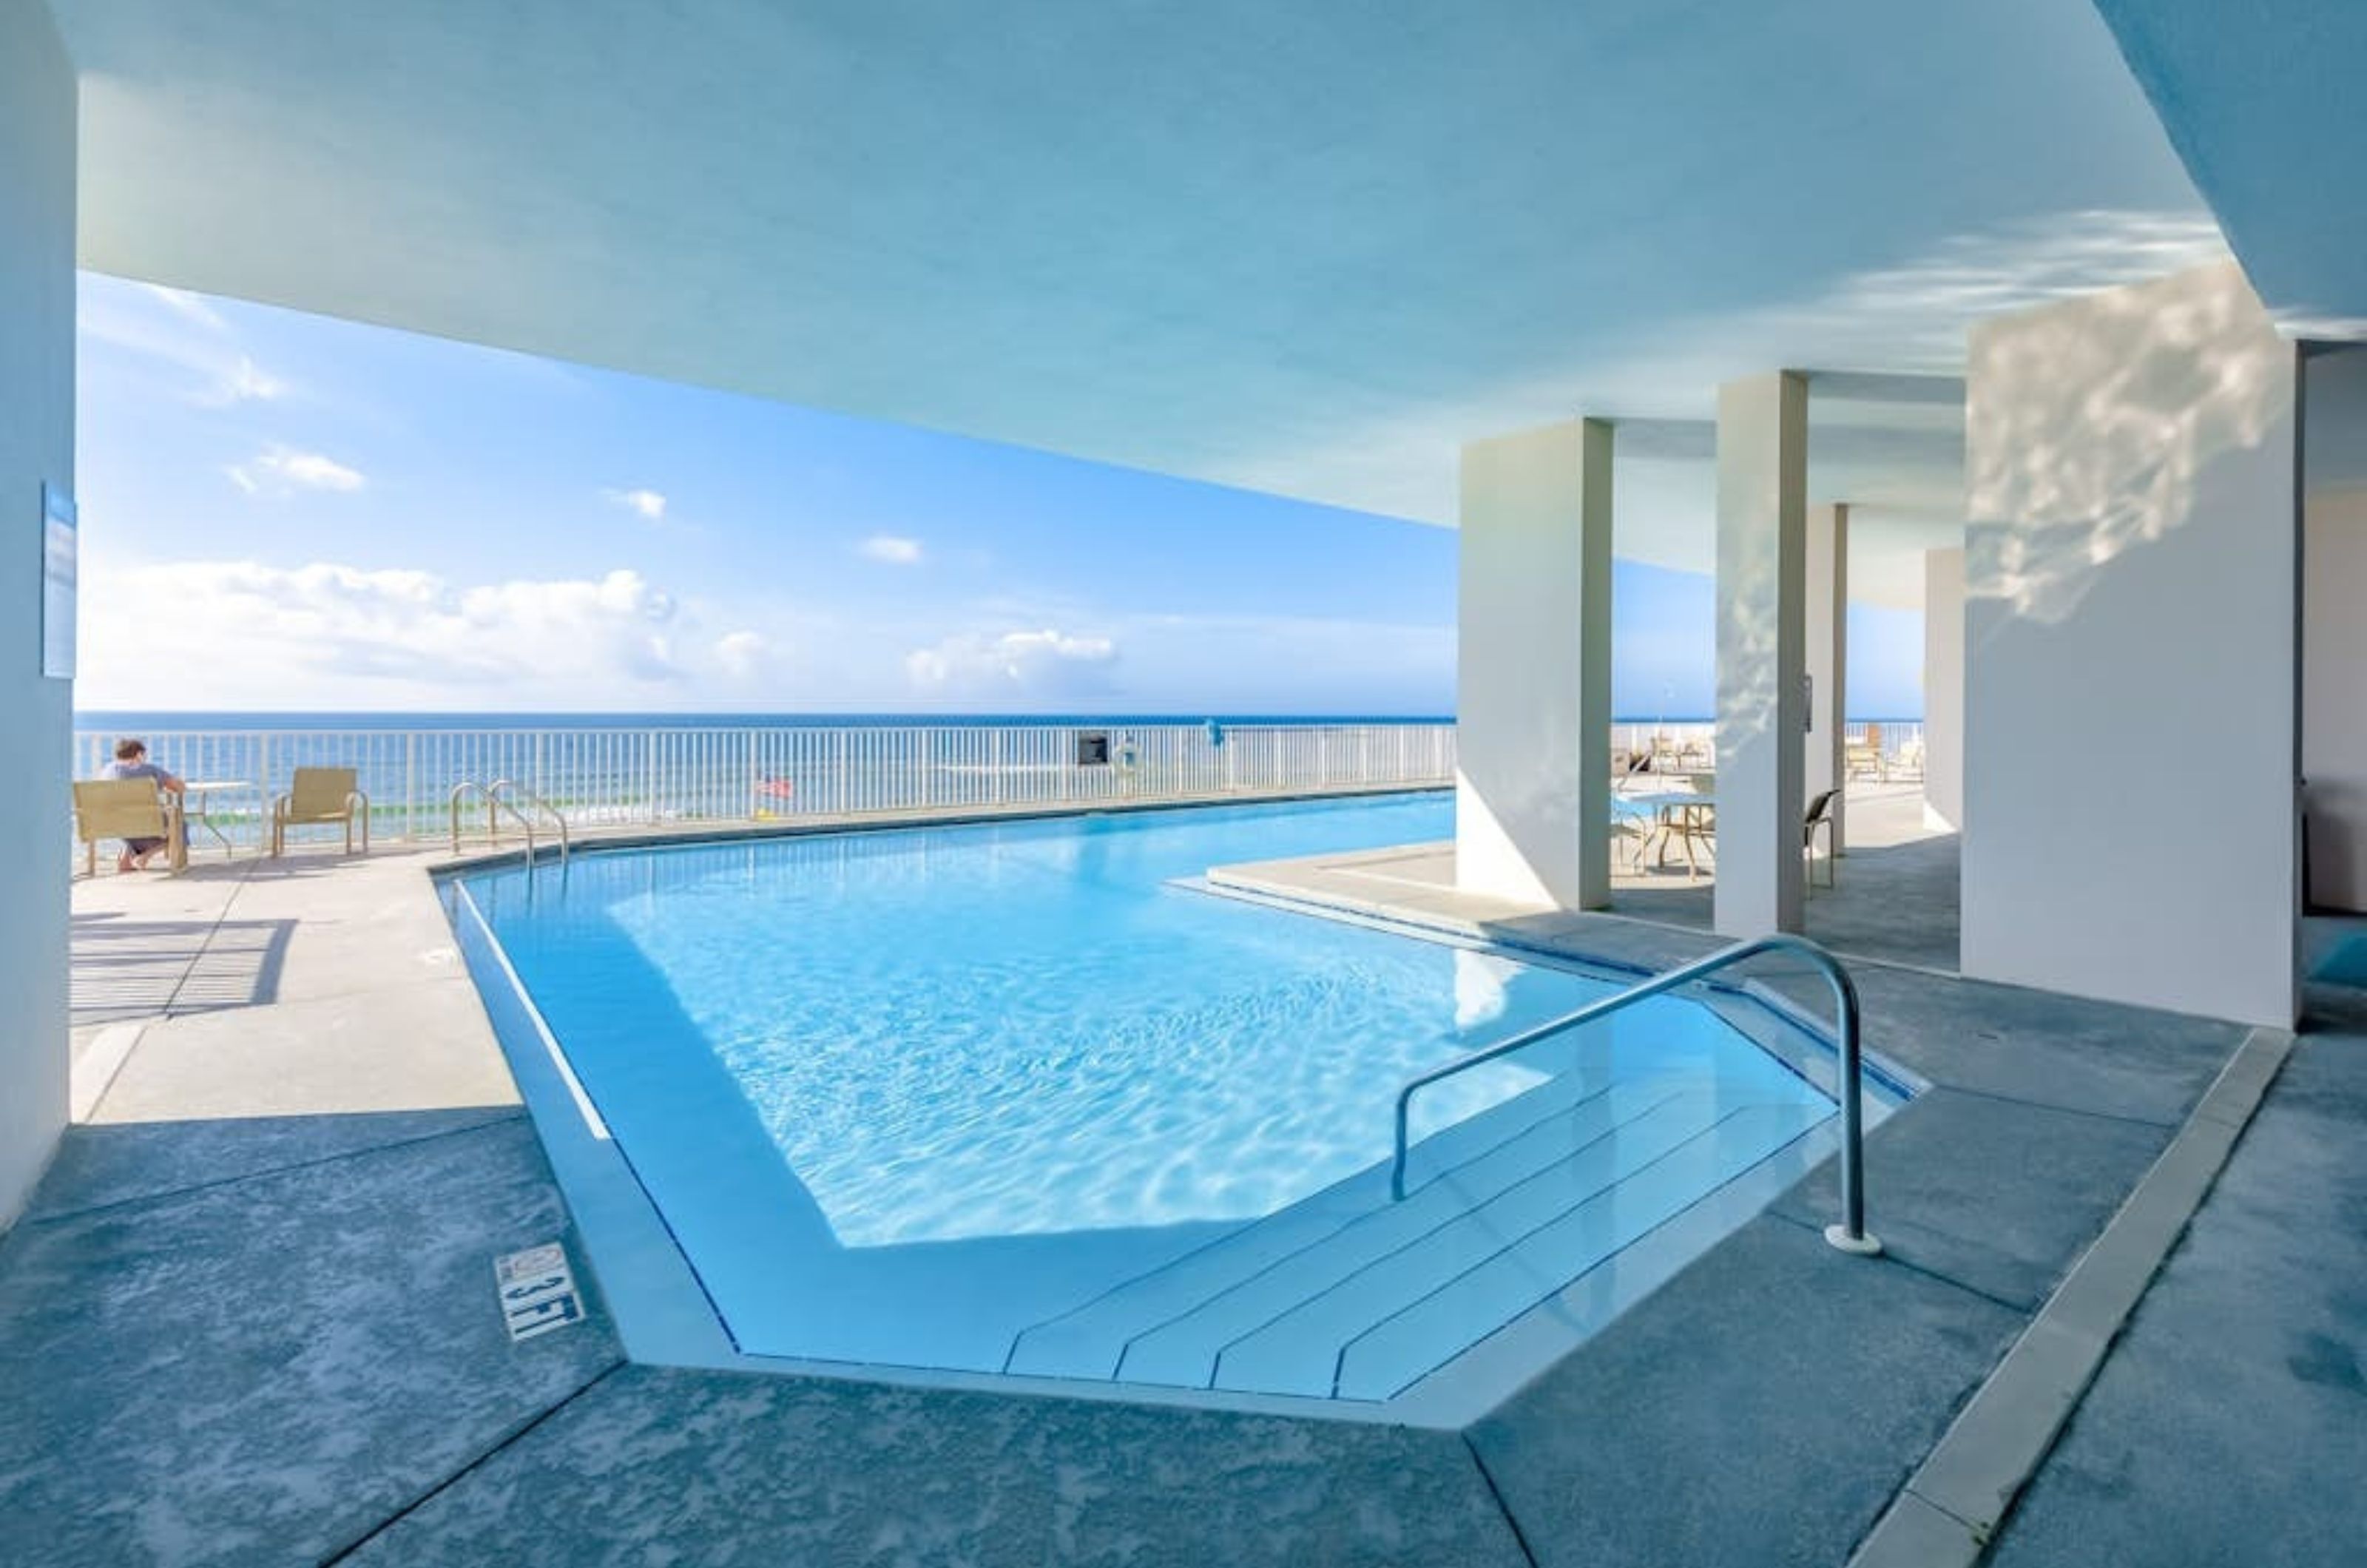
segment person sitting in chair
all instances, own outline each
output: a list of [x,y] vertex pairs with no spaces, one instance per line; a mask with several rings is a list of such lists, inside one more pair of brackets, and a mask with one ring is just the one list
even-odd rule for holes
[[[147,749],[143,740],[126,737],[116,745],[113,761],[102,770],[102,776],[108,779],[149,779],[164,791],[176,795],[184,793],[184,781],[147,759]],[[167,840],[161,837],[127,840],[118,863],[119,872],[144,869],[150,858],[166,846]],[[186,824],[181,830],[186,836]]]

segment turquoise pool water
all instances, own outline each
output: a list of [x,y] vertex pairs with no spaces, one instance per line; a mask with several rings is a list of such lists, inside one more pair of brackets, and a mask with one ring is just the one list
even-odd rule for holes
[[[1444,796],[1399,798],[1163,811],[580,854],[570,867],[479,873],[462,884],[742,1351],[834,1360],[1342,1394],[1342,1340],[1407,1339],[1398,1370],[1501,1326],[1506,1301],[1542,1299],[1535,1236],[1559,1235],[1557,1258],[1607,1257],[1822,1123],[1831,1105],[1784,1065],[1696,1002],[1666,998],[1441,1087],[1417,1104],[1418,1176],[1434,1179],[1403,1206],[1376,1195],[1396,1087],[1407,1075],[1578,1006],[1622,981],[1217,897],[1193,885],[1210,865],[1439,839],[1452,832]],[[1512,1282],[1478,1292],[1467,1277],[1491,1268]],[[1394,1369],[1352,1382],[1376,1397]],[[1403,1298],[1367,1324],[1362,1304]],[[1467,1314],[1436,1304],[1477,1292]]]

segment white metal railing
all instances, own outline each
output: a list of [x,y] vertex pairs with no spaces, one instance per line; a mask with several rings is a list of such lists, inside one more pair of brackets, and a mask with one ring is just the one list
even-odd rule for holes
[[[1661,771],[1716,771],[1716,724],[1705,720],[1681,721],[1619,721],[1613,726],[1613,747],[1615,760],[1649,755]],[[1912,775],[1923,752],[1924,725],[1919,720],[1850,720],[1843,726],[1844,742],[1852,746],[1864,745],[1871,735],[1886,771]]]
[[[572,829],[1036,807],[1063,808],[1136,801],[1212,799],[1450,784],[1456,750],[1451,723],[1352,724],[1064,724],[143,730],[151,759],[187,781],[221,785],[204,802],[210,822],[243,848],[267,837],[269,798],[288,789],[297,766],[352,766],[369,802],[374,831],[390,839],[428,840],[447,833],[451,791],[464,781],[506,779],[542,800]],[[94,777],[111,754],[116,733],[84,730],[75,734],[74,774]],[[1106,761],[1087,760],[1098,740]]]

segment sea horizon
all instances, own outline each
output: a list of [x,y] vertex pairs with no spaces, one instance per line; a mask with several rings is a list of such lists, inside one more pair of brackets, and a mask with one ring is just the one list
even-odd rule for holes
[[[1172,725],[1215,723],[1227,726],[1432,725],[1454,722],[1453,714],[1256,713],[1225,711],[1014,713],[817,712],[663,713],[635,711],[436,710],[101,710],[75,711],[72,720],[75,730],[435,730],[487,728],[719,728]],[[1704,714],[1614,715],[1612,723],[1622,726],[1713,724],[1716,717]],[[1852,715],[1847,723],[1920,724],[1921,716]]]

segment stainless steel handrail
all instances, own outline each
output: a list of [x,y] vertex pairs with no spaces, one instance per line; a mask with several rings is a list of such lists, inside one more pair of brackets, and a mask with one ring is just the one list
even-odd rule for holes
[[527,859],[530,864],[537,850],[533,822],[513,803],[504,798],[504,792],[517,787],[512,780],[500,779],[488,785],[470,778],[456,784],[448,795],[451,849],[456,855],[461,852],[460,808],[463,798],[472,792],[484,799],[486,807],[486,833],[489,840],[498,845],[500,813],[505,812],[518,823],[525,835]]
[[1764,953],[1789,952],[1805,958],[1823,975],[1833,993],[1837,1010],[1839,1066],[1838,1097],[1841,1120],[1840,1183],[1842,1222],[1826,1227],[1825,1237],[1836,1248],[1857,1255],[1879,1254],[1882,1244],[1865,1230],[1863,1214],[1862,1066],[1859,999],[1848,973],[1829,952],[1809,940],[1784,932],[1742,942],[1406,1080],[1397,1095],[1391,1186],[1392,1200],[1404,1199],[1410,1106],[1413,1094],[1425,1087],[1524,1048],[1558,1032],[1593,1021]]
[[[461,805],[465,797],[471,793],[487,799],[487,830],[489,838],[497,838],[495,809],[487,786],[473,779],[463,779],[453,786],[447,796],[449,831],[451,852],[457,855],[461,852],[462,840],[460,822]],[[528,835],[529,852],[531,852],[531,830],[529,827]]]
[[561,863],[567,861],[571,846],[569,830],[564,816],[534,791],[512,779],[496,780],[486,792],[489,802],[497,803],[519,821],[527,833],[529,861],[533,852],[533,830],[531,821],[505,797],[514,793],[533,807],[546,814],[556,827]]

